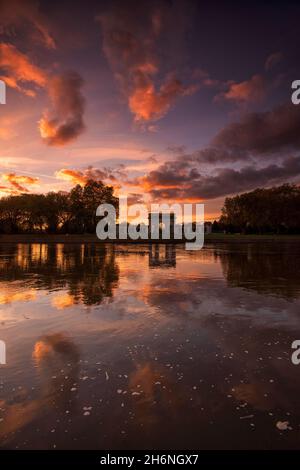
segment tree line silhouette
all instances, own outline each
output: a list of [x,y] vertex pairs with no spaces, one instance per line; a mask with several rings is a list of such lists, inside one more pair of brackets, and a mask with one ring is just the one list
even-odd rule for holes
[[[8,196],[0,199],[0,234],[28,233],[71,234],[94,233],[97,224],[96,209],[100,203],[109,203],[118,209],[118,199],[114,194],[114,187],[105,185],[100,181],[88,180],[84,186],[77,185],[68,192],[50,192],[46,194],[24,194]],[[253,191],[226,198],[219,221],[215,221],[212,225],[212,232],[265,234],[266,233],[285,234],[300,234],[300,187],[296,185],[285,184],[281,186],[266,189],[260,188]]]
[[282,233],[293,234],[300,233],[300,187],[295,185],[287,184],[266,189],[262,188],[235,196],[226,198],[222,210],[222,214],[217,227],[227,232],[238,233],[236,232],[261,234],[268,233],[273,233],[278,234]]
[[113,195],[114,187],[105,185],[101,181],[88,180],[84,187],[77,185],[68,192],[50,192],[46,194],[27,194],[13,195],[0,199],[0,233],[12,234],[15,233],[47,233],[51,234],[60,233],[95,233],[95,229],[97,222],[96,209],[100,203],[109,203],[118,208],[118,198]]

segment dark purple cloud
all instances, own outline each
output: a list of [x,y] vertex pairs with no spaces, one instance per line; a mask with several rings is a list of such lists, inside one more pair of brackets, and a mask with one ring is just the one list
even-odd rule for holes
[[83,85],[83,81],[80,75],[75,72],[68,72],[60,75],[53,76],[49,81],[48,88],[48,92],[52,105],[52,110],[44,114],[39,124],[41,137],[48,145],[57,146],[61,146],[73,140],[81,134],[85,128],[83,118],[85,107],[85,101],[81,91]]
[[205,199],[211,199],[253,189],[262,186],[269,186],[281,183],[287,180],[296,179],[300,180],[300,157],[289,157],[281,164],[271,164],[261,168],[254,165],[249,165],[240,169],[224,168],[220,168],[212,175],[202,175],[199,169],[189,167],[188,163],[174,161],[168,162],[155,171],[150,172],[148,176],[144,178],[143,183],[150,188],[150,193],[154,200],[166,199],[170,200]]
[[257,113],[249,113],[238,122],[232,123],[222,129],[215,137],[212,142],[212,147],[233,152],[245,152],[256,155],[261,154],[266,154],[279,153],[285,150],[294,149],[300,149],[300,107],[295,106],[290,103],[279,106],[269,111]]

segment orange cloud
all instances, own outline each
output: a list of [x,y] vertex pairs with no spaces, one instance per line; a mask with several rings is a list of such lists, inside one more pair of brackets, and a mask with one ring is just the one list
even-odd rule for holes
[[10,195],[14,195],[19,194],[15,190],[6,186],[4,186],[0,185],[0,197],[8,196]]
[[[11,0],[8,2],[1,2],[0,7],[0,15],[2,28],[14,26],[23,30],[30,31],[30,35],[39,42],[40,42],[49,49],[55,49],[55,42],[50,32],[47,24],[47,20],[41,13],[38,8],[39,4],[34,0]],[[35,29],[34,33],[37,32],[37,34],[33,34],[33,31],[32,24]]]
[[28,57],[11,44],[0,43],[0,60],[1,66],[5,72],[5,76],[0,77],[9,86],[28,96],[33,97],[36,95],[36,91],[31,85],[42,88],[46,88],[52,104],[52,110],[45,111],[39,123],[40,134],[45,143],[49,145],[59,146],[64,145],[79,136],[84,129],[83,115],[85,104],[81,89],[83,82],[82,78],[75,72],[69,72],[59,75],[50,76],[42,69],[32,63]]
[[186,87],[178,80],[174,78],[169,79],[163,84],[158,92],[156,92],[153,82],[148,79],[144,84],[145,78],[143,75],[139,81],[143,83],[137,83],[130,96],[129,97],[129,107],[131,111],[135,116],[135,121],[152,121],[157,120],[164,116],[169,110],[172,105],[175,101],[177,97],[192,94],[196,89],[194,86],[190,87]]
[[[133,2],[130,7],[122,2],[111,3],[110,8],[98,17],[102,29],[103,39],[103,51],[113,71],[115,78],[121,89],[136,122],[143,123],[150,121],[155,121],[165,116],[178,97],[190,94],[195,92],[197,88],[193,86],[185,86],[177,79],[167,74],[163,80],[161,87],[156,87],[155,78],[160,70],[160,59],[157,52],[158,48],[157,42],[163,32],[175,21],[181,21],[176,16],[176,11],[164,4],[151,3],[150,7],[142,2]],[[132,13],[128,16],[128,7]]]
[[230,82],[228,90],[217,95],[216,100],[225,100],[238,102],[242,103],[251,102],[258,102],[262,101],[266,94],[267,90],[267,86],[266,81],[262,76],[257,74],[252,77],[248,80],[238,83],[234,82]]
[[24,185],[23,187],[24,184],[29,185],[33,185],[39,182],[39,178],[22,175],[17,175],[14,173],[8,173],[6,174],[2,174],[2,179],[5,181],[9,182],[16,191],[21,192],[28,192],[28,190]]
[[87,181],[87,177],[84,174],[84,173],[78,170],[66,169],[61,169],[55,173],[56,178],[62,180],[70,182],[74,184],[76,184],[85,185]]
[[40,87],[45,87],[47,82],[47,75],[41,68],[31,63],[28,57],[24,54],[16,49],[16,47],[10,44],[2,43],[0,45],[0,63],[5,72],[5,76],[1,77],[7,84],[9,86],[29,96],[35,96],[35,90],[28,88],[28,84],[34,85]]
[[85,128],[83,120],[83,116],[85,104],[81,89],[83,82],[82,78],[75,72],[69,72],[62,75],[58,75],[51,78],[48,83],[48,92],[52,105],[52,110],[45,112],[39,123],[39,128],[41,137],[48,145],[59,146],[64,145],[78,137]]
[[112,174],[111,170],[94,168],[91,166],[84,170],[68,169],[61,169],[55,173],[56,178],[59,179],[70,182],[73,184],[79,184],[84,187],[88,180],[103,181],[116,181],[116,177]]

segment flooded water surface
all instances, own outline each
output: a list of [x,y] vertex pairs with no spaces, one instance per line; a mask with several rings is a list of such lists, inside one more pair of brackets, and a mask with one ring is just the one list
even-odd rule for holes
[[39,244],[3,244],[0,248],[0,339],[6,343],[6,364],[0,366],[0,447],[8,449],[191,449],[300,448],[300,366],[293,365],[291,343],[300,338],[300,245],[284,243],[228,244],[208,244],[204,249],[194,252],[185,251],[184,246],[163,245]]

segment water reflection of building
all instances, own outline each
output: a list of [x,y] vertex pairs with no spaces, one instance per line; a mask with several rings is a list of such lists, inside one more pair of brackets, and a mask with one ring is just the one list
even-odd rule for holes
[[149,247],[149,267],[165,267],[167,268],[176,266],[176,249],[175,245],[171,244],[166,244],[163,246],[156,244],[151,244]]

